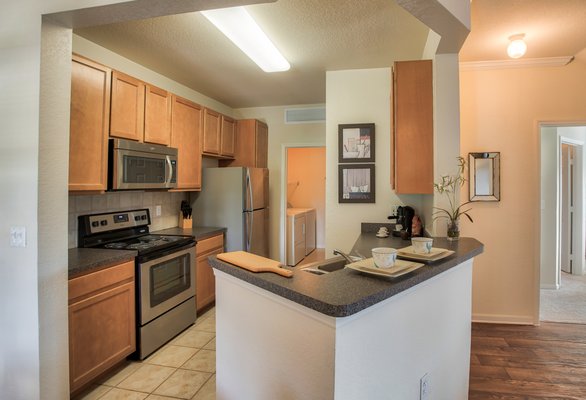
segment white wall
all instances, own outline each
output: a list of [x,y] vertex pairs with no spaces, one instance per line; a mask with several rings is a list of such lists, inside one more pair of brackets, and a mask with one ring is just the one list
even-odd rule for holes
[[[398,197],[390,187],[390,136],[391,122],[390,109],[391,71],[389,67],[378,69],[334,71],[326,71],[326,249],[326,254],[330,254],[334,248],[349,252],[360,232],[361,222],[388,222],[387,217],[391,211],[391,206],[404,204],[413,206],[418,213],[422,207],[421,196],[415,195]],[[350,123],[375,123],[375,176],[376,204],[338,204],[338,124],[348,124]]]
[[[268,160],[270,195],[269,203],[270,211],[270,257],[285,263],[285,250],[283,245],[285,236],[285,222],[284,215],[286,207],[286,179],[283,175],[285,168],[285,146],[292,145],[306,145],[325,146],[325,127],[323,123],[303,124],[284,124],[284,112],[286,108],[293,108],[299,106],[277,106],[273,107],[243,108],[234,110],[236,119],[251,118],[260,120],[267,123],[269,132],[268,137]],[[310,107],[314,105],[307,105],[303,107]]]

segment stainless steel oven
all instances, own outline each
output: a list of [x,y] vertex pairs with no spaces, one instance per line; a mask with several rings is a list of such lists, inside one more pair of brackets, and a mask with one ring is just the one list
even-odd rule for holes
[[137,257],[138,287],[139,354],[141,360],[165,343],[172,337],[194,322],[196,317],[195,308],[195,265],[196,261],[195,244],[191,243],[182,247]]
[[193,236],[178,236],[153,234],[149,233],[150,215],[148,208],[125,211],[104,213],[79,216],[78,238],[80,247],[130,250],[138,252],[135,261],[136,265],[137,323],[137,355],[142,360],[196,321],[195,287],[196,277],[195,271],[196,257],[195,246],[196,242]]
[[149,189],[167,189],[176,187],[177,156],[178,152],[176,148],[121,139],[110,139],[109,155],[109,190]]

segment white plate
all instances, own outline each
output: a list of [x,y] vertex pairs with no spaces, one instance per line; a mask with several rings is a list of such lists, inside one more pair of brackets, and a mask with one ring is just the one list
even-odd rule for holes
[[427,254],[416,253],[413,248],[413,246],[410,246],[397,250],[397,256],[406,259],[421,261],[436,261],[444,258],[454,254],[454,251],[446,249],[432,247],[431,252]]
[[369,258],[357,262],[345,265],[346,267],[354,270],[368,274],[393,278],[399,277],[409,273],[425,265],[424,264],[411,261],[400,260],[396,260],[395,264],[393,267],[386,269],[382,269],[375,267],[373,258]]
[[377,232],[376,236],[380,238],[384,238],[389,237],[389,234],[378,234]]

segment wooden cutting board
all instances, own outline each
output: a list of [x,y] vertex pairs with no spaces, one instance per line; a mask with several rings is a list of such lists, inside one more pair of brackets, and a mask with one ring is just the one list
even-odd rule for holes
[[293,275],[293,271],[281,268],[281,264],[277,261],[243,251],[232,251],[234,252],[221,253],[217,255],[217,258],[221,260],[253,272],[272,272],[286,277],[290,277]]

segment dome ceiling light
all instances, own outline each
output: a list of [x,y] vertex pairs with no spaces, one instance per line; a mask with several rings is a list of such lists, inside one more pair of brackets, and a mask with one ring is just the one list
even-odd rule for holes
[[510,42],[507,48],[507,53],[510,58],[516,59],[522,57],[526,52],[527,46],[523,39],[524,39],[525,34],[516,34],[509,37]]

